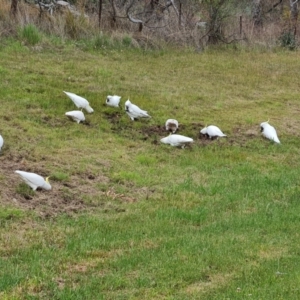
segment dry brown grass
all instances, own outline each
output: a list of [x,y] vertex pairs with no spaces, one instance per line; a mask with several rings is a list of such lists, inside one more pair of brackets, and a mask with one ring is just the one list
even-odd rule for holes
[[[23,27],[28,24],[34,24],[41,32],[59,37],[63,39],[68,38],[76,40],[81,39],[91,39],[97,37],[100,32],[104,32],[114,40],[122,39],[124,35],[132,37],[132,46],[155,49],[160,48],[162,44],[169,44],[181,47],[184,46],[192,46],[199,50],[203,50],[207,46],[208,38],[208,28],[200,27],[196,26],[198,21],[209,21],[209,15],[202,10],[201,14],[203,18],[197,17],[193,10],[199,9],[199,7],[185,7],[182,17],[181,26],[179,26],[178,16],[173,9],[166,12],[152,24],[145,24],[141,33],[138,32],[138,24],[132,23],[126,17],[126,12],[119,8],[116,10],[117,18],[112,20],[111,8],[104,5],[100,28],[97,11],[96,7],[89,7],[92,5],[83,0],[77,2],[77,14],[72,13],[68,8],[62,7],[58,9],[51,15],[45,11],[41,13],[39,7],[33,4],[24,3],[19,1],[17,15],[13,18],[10,13],[10,8],[11,2],[8,0],[0,0],[0,36],[5,36],[16,35],[19,27]],[[265,18],[262,28],[254,28],[252,17],[241,13],[233,13],[222,21],[221,26],[221,30],[224,36],[224,40],[219,42],[222,46],[227,43],[234,44],[238,43],[247,47],[251,47],[271,49],[279,45],[278,40],[283,33],[290,29],[290,22],[289,15],[285,8],[281,13],[277,12]],[[242,27],[240,27],[240,16],[242,16]],[[295,31],[299,33],[299,28]]]

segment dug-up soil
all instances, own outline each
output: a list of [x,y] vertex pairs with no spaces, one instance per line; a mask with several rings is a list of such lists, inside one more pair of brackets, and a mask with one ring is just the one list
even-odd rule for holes
[[[92,211],[99,207],[103,212],[113,211],[120,212],[124,211],[122,204],[136,201],[136,199],[122,194],[116,193],[112,187],[103,192],[95,188],[96,183],[109,183],[109,178],[103,175],[96,175],[88,173],[83,173],[73,176],[66,182],[57,181],[50,178],[50,182],[52,187],[51,191],[39,189],[33,193],[30,187],[25,184],[19,175],[14,172],[16,170],[25,170],[28,172],[33,172],[45,177],[49,175],[47,168],[43,162],[35,163],[33,162],[27,163],[26,158],[19,154],[14,154],[4,150],[0,156],[0,182],[1,186],[0,195],[0,205],[20,208],[20,209],[33,211],[40,217],[45,218],[54,217],[60,214],[72,215],[82,211]],[[147,192],[142,190],[139,193],[144,194]]]
[[[145,120],[141,120],[133,121],[126,125],[126,130],[124,130],[123,126],[120,122],[122,116],[122,112],[115,112],[113,113],[108,113],[104,116],[111,124],[111,129],[113,133],[120,135],[125,137],[136,138],[140,140],[149,141],[153,144],[159,145],[161,138],[166,136],[171,133],[165,130],[165,124],[158,124],[152,125],[151,119]],[[237,145],[243,147],[247,147],[247,143],[252,139],[257,138],[261,135],[259,126],[250,126],[248,127],[237,127],[233,129],[231,134],[226,137],[227,141],[230,145]],[[216,140],[215,138],[211,139],[206,136],[201,134],[200,130],[206,126],[202,123],[191,123],[189,124],[180,124],[176,134],[185,135],[190,137],[194,139],[193,145],[199,146],[203,146],[210,145],[212,141]],[[138,129],[134,126],[134,122],[145,123],[142,128]]]
[[[54,217],[60,214],[75,214],[81,211],[92,210],[99,207],[104,210],[113,210],[117,212],[121,212],[125,210],[120,203],[126,203],[135,202],[137,198],[143,198],[148,197],[149,189],[144,188],[139,191],[138,197],[130,197],[126,195],[116,193],[113,188],[101,192],[96,186],[99,182],[109,184],[110,179],[102,174],[97,175],[86,173],[72,176],[67,183],[49,179],[52,186],[52,191],[39,190],[33,193],[31,190],[14,171],[18,169],[36,173],[44,177],[50,175],[44,162],[33,162],[27,163],[25,156],[19,153],[13,153],[4,148],[0,154],[0,183],[1,187],[0,194],[0,204],[7,206],[14,206],[26,210],[34,211],[38,215],[45,218],[50,217]],[[180,124],[177,134],[188,135],[194,139],[194,143],[188,148],[193,150],[216,143],[221,147],[229,147],[233,145],[243,147],[247,147],[248,140],[260,138],[260,133],[258,127],[246,128],[237,128],[233,129],[230,135],[226,138],[226,142],[219,143],[218,140],[210,139],[200,133],[200,129],[205,125],[197,122],[192,124]],[[123,130],[119,126],[119,122],[118,115],[108,118],[111,123],[113,132],[122,136],[128,134],[134,139],[146,141],[159,147],[161,138],[169,134],[163,125],[155,125],[147,123],[138,129],[131,123],[131,129]],[[188,151],[190,150],[178,148],[173,151]],[[22,190],[23,192],[19,192],[20,185],[23,185]],[[88,200],[84,197],[88,194]],[[194,135],[190,135],[191,131]],[[93,201],[94,198],[98,200]]]

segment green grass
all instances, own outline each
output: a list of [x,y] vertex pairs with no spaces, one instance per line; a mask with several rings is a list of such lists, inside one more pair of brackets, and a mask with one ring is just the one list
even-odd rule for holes
[[[38,51],[10,41],[0,47],[0,97],[2,106],[0,112],[0,132],[5,142],[0,158],[2,167],[0,174],[2,211],[0,215],[0,299],[273,299],[299,299],[299,192],[299,165],[298,68],[299,52],[282,52],[258,53],[242,51],[210,52],[146,51],[127,49],[84,52],[72,46],[58,47],[55,52],[45,46]],[[180,133],[195,138],[192,148],[179,149],[160,144],[159,139],[168,134],[158,130],[168,118],[177,118],[180,124]],[[72,102],[63,94],[64,90],[76,93],[88,99],[95,111],[92,115],[85,113],[88,125],[76,124],[63,116],[66,111],[76,109]],[[13,171],[17,169],[32,171],[49,177],[53,190],[30,193]],[[151,119],[132,122],[124,111],[124,102],[128,99],[149,112]],[[229,138],[213,141],[199,140],[199,130],[206,124],[218,125]],[[268,119],[276,128],[282,144],[276,145],[260,136],[259,124]],[[107,94],[118,94],[122,97],[120,110],[104,106]]]
[[32,24],[29,24],[19,29],[19,37],[26,43],[32,46],[36,45],[37,44],[41,41],[42,35],[39,31],[39,30],[36,26]]

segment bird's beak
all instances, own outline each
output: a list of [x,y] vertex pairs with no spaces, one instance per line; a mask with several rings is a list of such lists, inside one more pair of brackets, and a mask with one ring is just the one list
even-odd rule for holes
[[261,127],[261,132],[263,132],[263,127]]

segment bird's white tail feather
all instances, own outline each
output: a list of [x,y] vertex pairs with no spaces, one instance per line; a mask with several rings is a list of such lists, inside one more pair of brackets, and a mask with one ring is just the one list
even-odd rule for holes
[[92,107],[88,105],[89,106],[85,106],[87,107],[85,108],[88,113],[90,113],[94,112],[94,111]]

